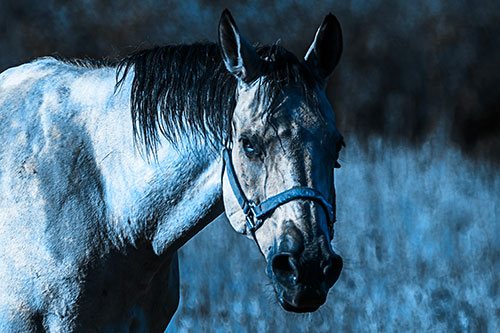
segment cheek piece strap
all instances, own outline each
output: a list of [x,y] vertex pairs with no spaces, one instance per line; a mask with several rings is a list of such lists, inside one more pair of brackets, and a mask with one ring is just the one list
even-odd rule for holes
[[266,218],[270,216],[276,208],[291,201],[300,199],[311,200],[319,204],[323,209],[328,221],[328,231],[331,240],[333,233],[333,227],[335,220],[335,212],[332,206],[317,189],[306,187],[295,187],[284,191],[269,198],[258,204],[253,201],[248,199],[242,189],[235,172],[230,148],[223,148],[222,155],[224,163],[223,170],[226,170],[231,187],[238,202],[246,217],[246,224],[247,230],[251,233],[256,241],[255,233],[263,224]]

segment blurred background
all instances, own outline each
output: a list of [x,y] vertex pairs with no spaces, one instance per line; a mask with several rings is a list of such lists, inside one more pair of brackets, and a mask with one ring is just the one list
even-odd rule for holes
[[166,332],[202,331],[317,332],[344,331],[500,331],[500,24],[500,2],[494,0],[470,1],[421,0],[269,1],[259,0],[234,2],[223,0],[202,1],[192,0],[177,1],[87,0],[69,2],[61,0],[0,0],[0,71],[46,54],[57,54],[72,57],[116,60],[136,50],[160,44],[215,40],[219,17],[225,6],[230,9],[240,29],[251,42],[273,43],[277,40],[298,56],[304,55],[325,15],[332,11],[341,22],[344,34],[344,53],[337,69],[330,79],[327,91],[337,116],[338,127],[346,138],[347,147],[341,154],[342,168],[336,172],[338,219],[333,247],[345,258],[344,271],[329,295],[327,303],[315,313],[302,315],[287,313],[280,308],[264,271],[265,262],[252,242],[234,232],[224,218],[217,219],[180,250],[181,304]]

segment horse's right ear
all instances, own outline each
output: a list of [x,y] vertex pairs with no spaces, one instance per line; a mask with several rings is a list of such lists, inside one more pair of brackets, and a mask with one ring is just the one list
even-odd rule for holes
[[227,69],[242,82],[249,84],[260,75],[261,60],[254,47],[249,43],[245,37],[241,35],[228,9],[225,9],[222,13],[218,29],[218,40],[222,55],[223,60]]

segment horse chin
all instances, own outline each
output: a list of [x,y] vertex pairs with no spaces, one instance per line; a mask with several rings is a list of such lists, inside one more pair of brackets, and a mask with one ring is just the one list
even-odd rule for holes
[[289,303],[281,297],[278,297],[279,302],[283,309],[289,312],[300,313],[307,313],[316,311],[321,305],[314,306],[298,307],[295,306]]
[[283,309],[289,312],[300,313],[305,313],[312,312],[316,311],[319,307],[325,303],[326,299],[326,295],[322,295],[315,293],[306,292],[298,290],[291,291],[287,291],[281,286],[275,282],[274,286],[277,297],[279,302]]

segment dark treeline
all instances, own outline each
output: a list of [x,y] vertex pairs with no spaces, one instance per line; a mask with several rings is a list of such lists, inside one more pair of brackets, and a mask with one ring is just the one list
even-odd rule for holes
[[102,59],[117,59],[135,50],[166,43],[187,43],[202,40],[215,40],[218,20],[222,9],[228,5],[241,28],[252,42],[271,43],[281,37],[281,43],[299,55],[303,55],[324,15],[331,10],[339,17],[344,29],[345,52],[338,70],[332,79],[328,92],[337,110],[340,127],[345,132],[367,140],[375,134],[402,144],[421,145],[435,130],[443,131],[450,144],[459,145],[469,156],[500,160],[500,103],[498,91],[500,78],[500,3],[496,1],[442,1],[436,0],[414,1],[328,1],[312,5],[306,1],[243,1],[236,5],[221,0],[207,1],[192,0],[173,3],[169,1],[139,1],[125,0],[65,2],[61,1],[3,0],[0,4],[0,70],[28,61],[33,58],[51,54]]

